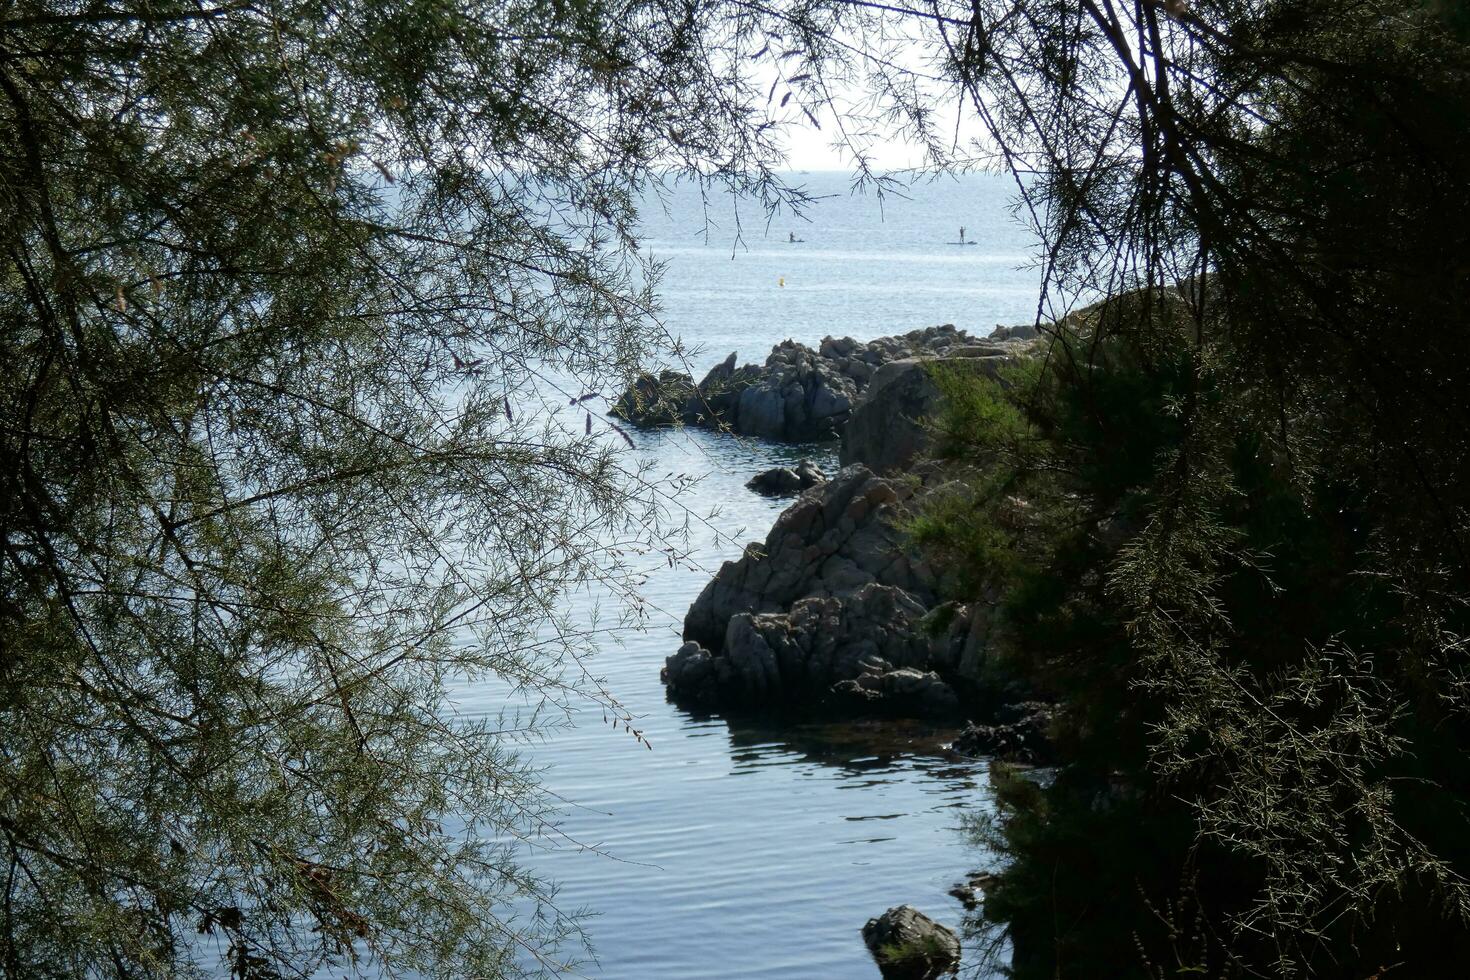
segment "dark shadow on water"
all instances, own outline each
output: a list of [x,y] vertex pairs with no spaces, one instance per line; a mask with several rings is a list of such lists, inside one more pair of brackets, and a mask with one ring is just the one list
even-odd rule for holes
[[977,777],[987,768],[984,760],[965,758],[948,748],[961,727],[913,719],[820,717],[793,710],[765,712],[711,712],[674,705],[689,725],[704,727],[724,723],[736,766],[771,764],[814,764],[882,782],[881,773],[897,769],[920,770],[938,779],[951,781]]

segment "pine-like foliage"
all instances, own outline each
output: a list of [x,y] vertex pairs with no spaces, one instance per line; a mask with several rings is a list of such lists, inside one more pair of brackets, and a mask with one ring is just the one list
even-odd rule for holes
[[495,678],[553,709],[582,694],[605,698],[580,660],[598,640],[561,618],[566,591],[593,577],[625,589],[625,556],[661,546],[662,493],[624,468],[621,436],[577,410],[565,426],[542,409],[616,387],[665,342],[651,303],[658,270],[633,251],[634,196],[644,182],[687,171],[759,186],[775,151],[740,91],[720,77],[736,18],[705,18],[685,4],[573,2],[80,2],[6,3],[0,17],[0,972],[7,976],[170,976],[212,972],[221,955],[235,976],[306,976],[326,967],[461,977],[536,974],[580,950],[545,884],[516,868],[516,842],[548,832],[548,801],[512,750],[523,725],[457,715],[451,686]]
[[1034,191],[1054,288],[1114,298],[1051,325],[1040,359],[999,386],[949,377],[945,445],[977,472],[968,495],[947,499],[916,528],[979,588],[1002,588],[1010,623],[1002,664],[1064,703],[1056,734],[1063,762],[1052,779],[1000,778],[1001,813],[984,835],[1011,860],[984,911],[1015,943],[1014,976],[1452,976],[1470,948],[1469,704],[1464,683],[1470,585],[1470,400],[1470,228],[1470,24],[1459,7],[1410,3],[1281,3],[1083,4],[1080,12],[1027,5],[1035,17],[997,18],[989,57],[970,59],[978,95],[992,94],[1012,115],[996,126],[1041,173]]
[[[1460,751],[1456,684],[1445,685],[1440,705],[1416,702],[1411,625],[1421,607],[1377,572],[1357,468],[1324,461],[1309,489],[1268,453],[1253,417],[1242,405],[1223,411],[1227,385],[1196,360],[1194,343],[1179,329],[1140,331],[1170,339],[1143,358],[1117,338],[1098,342],[1091,317],[1058,326],[1050,360],[1025,364],[1000,384],[946,375],[949,406],[941,428],[951,453],[974,468],[965,493],[941,499],[916,525],[917,536],[956,568],[965,587],[1002,590],[1007,624],[994,668],[1000,678],[1023,679],[1065,705],[1055,732],[1063,764],[1041,784],[1000,769],[996,784],[1001,811],[980,836],[1012,862],[986,900],[985,917],[1011,933],[1017,976],[1104,972],[1144,976],[1186,967],[1224,976],[1301,972],[1318,976],[1402,961],[1440,970],[1458,957],[1467,932],[1461,770],[1447,761]],[[1179,455],[1191,437],[1179,400],[1192,389],[1222,400],[1218,427],[1193,461],[1203,472],[1181,486]],[[1154,322],[1185,323],[1186,304],[1176,293],[1153,309]],[[1188,924],[1161,910],[1181,901],[1190,908]],[[1180,942],[1196,918],[1198,935]]]

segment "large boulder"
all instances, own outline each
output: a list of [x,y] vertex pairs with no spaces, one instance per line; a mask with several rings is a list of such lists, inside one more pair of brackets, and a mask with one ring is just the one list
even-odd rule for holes
[[803,490],[801,478],[793,469],[786,467],[775,467],[757,474],[746,482],[746,487],[760,494],[771,496],[794,496]]
[[790,340],[777,345],[767,359],[763,376],[740,392],[737,409],[730,425],[736,433],[792,442],[817,441],[836,437],[846,420],[859,390],[858,382],[842,371],[839,363]]
[[851,713],[951,719],[959,716],[962,702],[953,684],[979,676],[989,627],[988,604],[938,604],[935,574],[908,545],[893,521],[923,482],[886,480],[859,465],[842,470],[829,483],[809,490],[779,517],[763,546],[751,544],[740,559],[725,564],[692,606],[685,622],[685,645],[666,662],[662,677],[675,700],[708,706],[768,707],[779,704],[820,707]]
[[907,904],[886,910],[881,916],[870,920],[861,928],[864,942],[876,961],[885,980],[930,980],[957,973],[961,955],[961,946],[954,932]]
[[942,359],[911,358],[888,362],[879,368],[855,407],[843,431],[840,459],[843,466],[860,462],[879,474],[904,469],[926,449],[931,439],[929,421],[940,405],[942,396],[934,377],[935,370],[973,371],[994,377],[999,368],[1014,354],[1014,345],[973,345],[954,349]]

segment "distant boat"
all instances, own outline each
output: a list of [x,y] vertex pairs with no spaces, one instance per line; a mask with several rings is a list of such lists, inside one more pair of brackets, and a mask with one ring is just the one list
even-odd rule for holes
[[972,240],[968,241],[957,241],[945,243],[952,245],[977,245],[979,242]]

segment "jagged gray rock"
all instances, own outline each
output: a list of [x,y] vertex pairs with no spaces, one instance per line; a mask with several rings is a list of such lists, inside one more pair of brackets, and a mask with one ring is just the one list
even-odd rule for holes
[[885,980],[935,980],[939,977],[956,973],[960,964],[961,946],[954,932],[908,904],[888,909],[879,917],[870,920],[861,928],[864,942],[876,961]]
[[953,633],[930,637],[919,627],[926,610],[900,589],[869,583],[850,596],[802,599],[786,613],[740,613],[730,618],[718,655],[691,640],[666,662],[663,679],[677,699],[707,705],[767,706],[793,702],[827,702],[850,711],[917,717],[955,717],[961,706],[954,688],[928,667],[936,658],[934,647],[957,642]]
[[818,441],[839,435],[859,397],[881,366],[894,360],[946,356],[950,351],[976,344],[973,337],[949,324],[862,343],[850,338],[825,337],[817,351],[789,339],[773,347],[763,366],[738,365],[733,353],[696,385],[686,373],[672,371],[640,376],[616,402],[611,413],[639,425],[666,425],[678,422],[712,428],[726,428],[739,434],[792,442]]
[[740,559],[725,564],[691,607],[685,622],[685,645],[666,661],[662,677],[675,699],[695,704],[765,706],[780,703],[820,704],[851,712],[927,717],[955,717],[961,710],[954,679],[978,676],[984,654],[988,606],[949,603],[935,611],[938,582],[929,566],[907,546],[892,520],[923,482],[883,479],[860,465],[841,470],[829,483],[808,491],[779,517],[762,547],[752,543]]
[[740,559],[725,563],[697,598],[685,618],[684,635],[715,651],[722,647],[728,620],[736,614],[786,611],[799,598],[850,594],[871,581],[904,589],[926,607],[934,601],[937,580],[929,566],[906,548],[899,532],[884,517],[914,493],[915,485],[903,481],[880,478],[861,465],[845,468],[823,487],[804,494],[776,520],[763,545],[750,544]]

